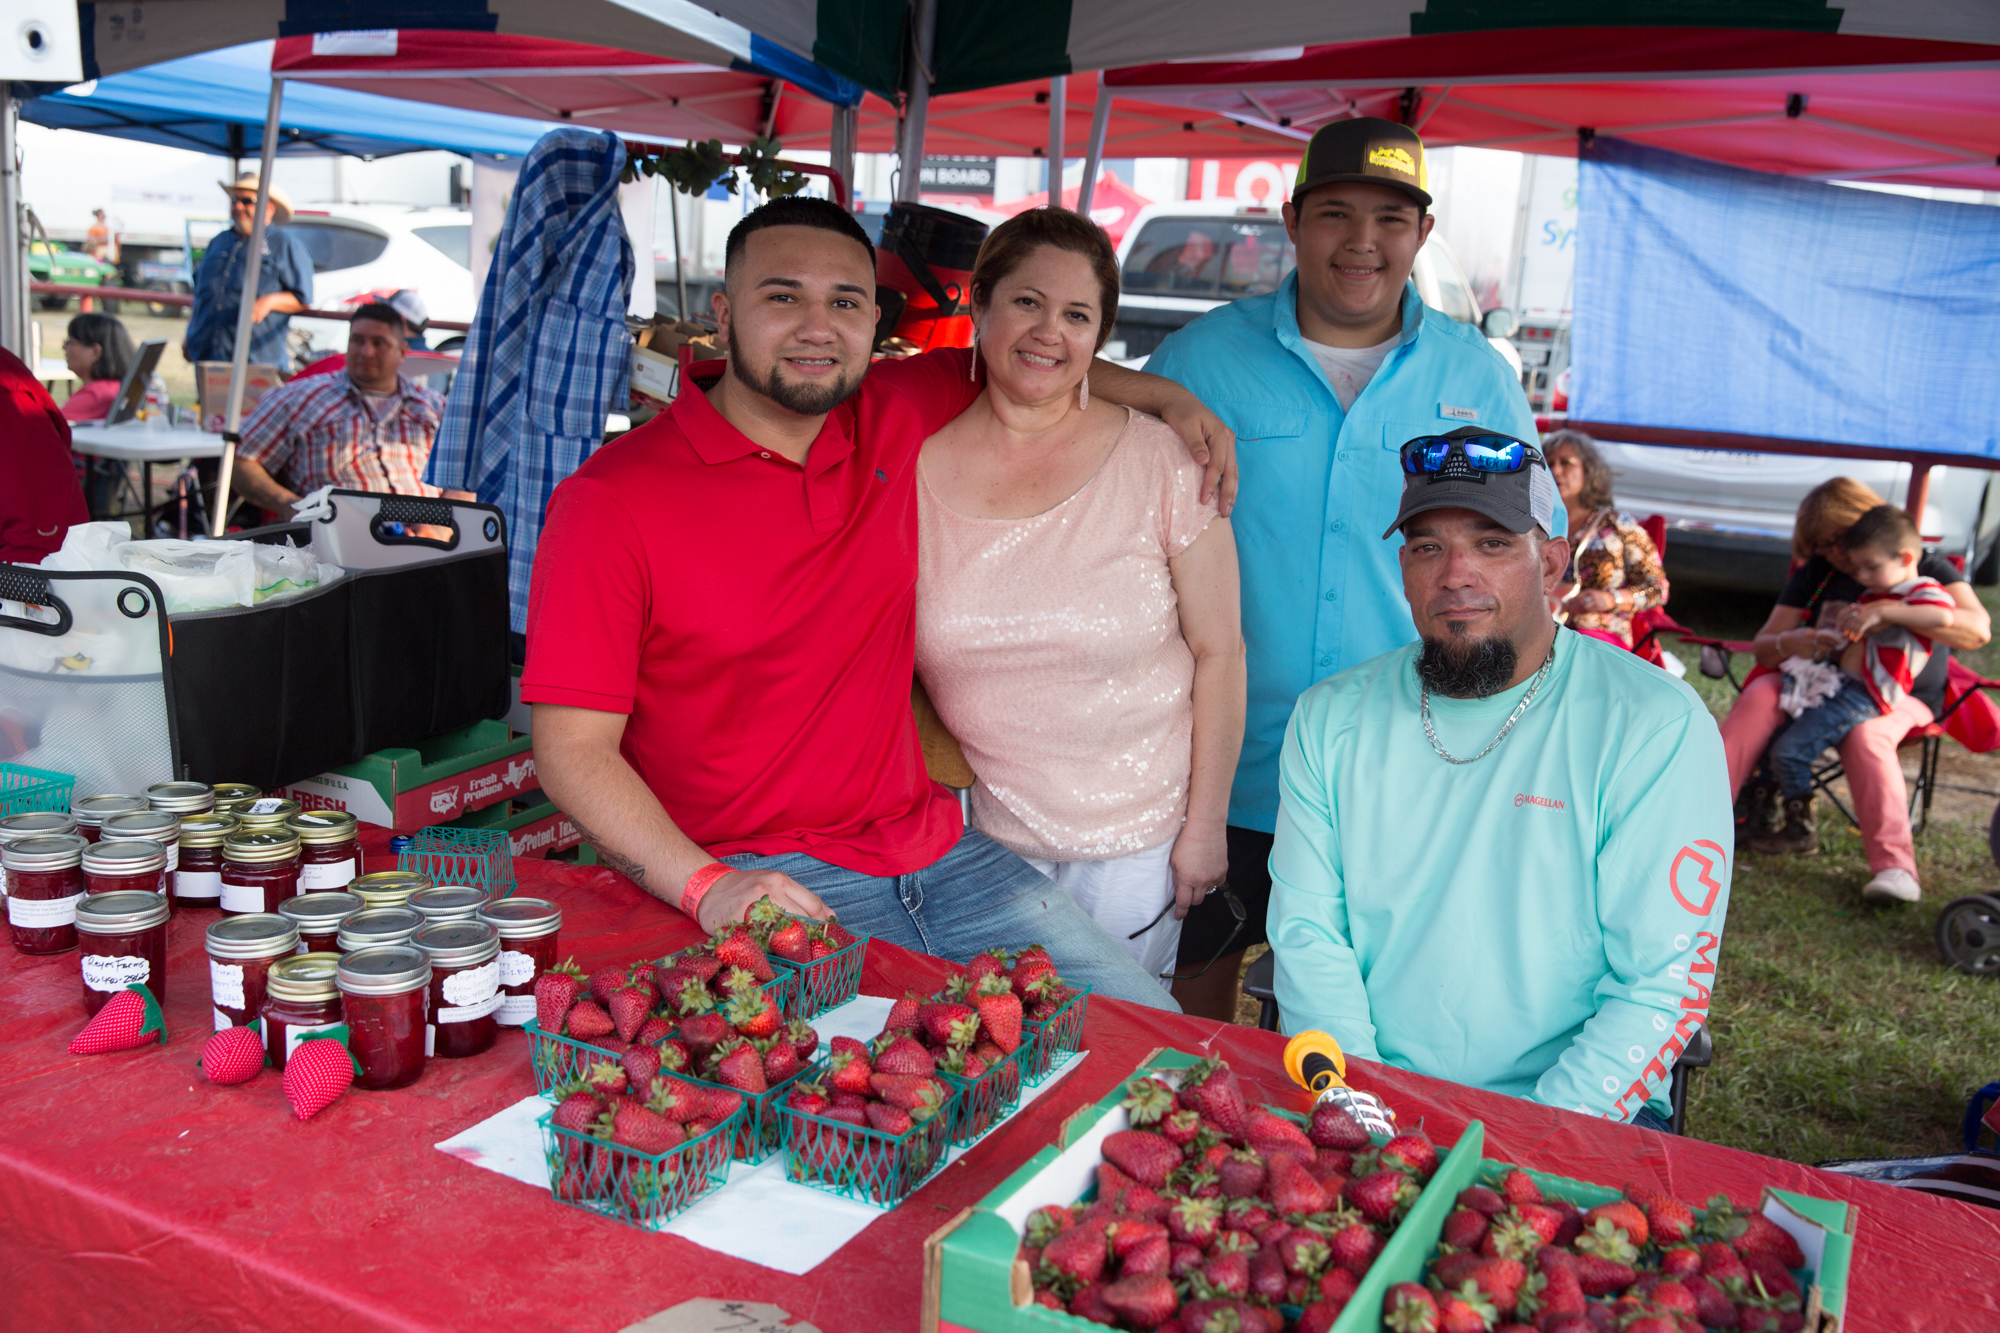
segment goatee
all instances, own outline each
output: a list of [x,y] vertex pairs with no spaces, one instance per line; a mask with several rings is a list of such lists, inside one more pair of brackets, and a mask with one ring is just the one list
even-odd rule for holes
[[1432,693],[1453,698],[1486,698],[1509,687],[1519,662],[1515,645],[1505,637],[1493,636],[1479,639],[1449,640],[1425,637],[1417,661],[1417,670],[1421,681]]
[[733,326],[727,339],[730,372],[740,381],[788,411],[804,416],[821,416],[830,412],[858,389],[863,375],[842,376],[826,383],[794,383],[782,379],[775,363],[764,378],[760,379],[748,365],[740,350]]

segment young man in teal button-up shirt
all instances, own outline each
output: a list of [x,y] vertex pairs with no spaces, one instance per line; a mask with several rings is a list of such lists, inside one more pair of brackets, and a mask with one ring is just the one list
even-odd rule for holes
[[1242,950],[1263,940],[1270,883],[1267,865],[1279,802],[1278,761],[1284,730],[1298,696],[1313,683],[1407,642],[1413,637],[1394,546],[1375,539],[1396,512],[1402,483],[1397,451],[1406,439],[1472,424],[1534,441],[1534,422],[1518,379],[1480,332],[1422,304],[1408,276],[1432,225],[1421,141],[1412,130],[1384,119],[1337,121],[1314,134],[1283,216],[1299,262],[1276,292],[1219,308],[1167,338],[1145,367],[1190,389],[1237,433],[1241,478],[1237,524],[1249,682],[1247,727],[1229,810],[1230,887],[1249,912],[1240,932],[1221,895],[1211,895],[1184,923],[1179,959],[1184,973],[1223,955],[1203,976],[1174,987],[1183,1009],[1225,1021],[1234,1018]]

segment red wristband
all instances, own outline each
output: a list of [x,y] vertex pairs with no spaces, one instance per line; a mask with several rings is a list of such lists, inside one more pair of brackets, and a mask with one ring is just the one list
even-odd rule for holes
[[735,868],[720,862],[713,862],[700,868],[691,875],[685,884],[678,908],[692,920],[698,921],[697,913],[700,900],[714,883]]

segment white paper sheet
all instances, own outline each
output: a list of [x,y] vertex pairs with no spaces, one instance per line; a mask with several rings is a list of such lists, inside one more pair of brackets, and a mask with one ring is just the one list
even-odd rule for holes
[[[732,1161],[726,1183],[659,1228],[720,1252],[797,1276],[812,1270],[883,1214],[884,1210],[787,1180],[782,1150],[755,1166]],[[545,1098],[529,1097],[435,1145],[441,1151],[544,1192],[550,1187],[537,1119],[550,1108]],[[812,1020],[824,1048],[837,1035],[869,1040],[879,1033],[892,1003],[888,998],[861,996]],[[1083,1056],[1069,1052],[1053,1066],[1050,1078],[1022,1090],[1022,1108],[1053,1087]],[[946,1169],[969,1149],[953,1148],[947,1152]],[[989,1134],[1008,1122],[1002,1119]]]

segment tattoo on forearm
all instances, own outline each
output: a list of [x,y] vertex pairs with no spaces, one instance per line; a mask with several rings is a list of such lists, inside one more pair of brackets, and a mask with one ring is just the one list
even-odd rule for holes
[[587,826],[581,818],[565,812],[585,840],[599,855],[603,863],[646,889],[646,869],[643,864],[607,846],[603,839]]

